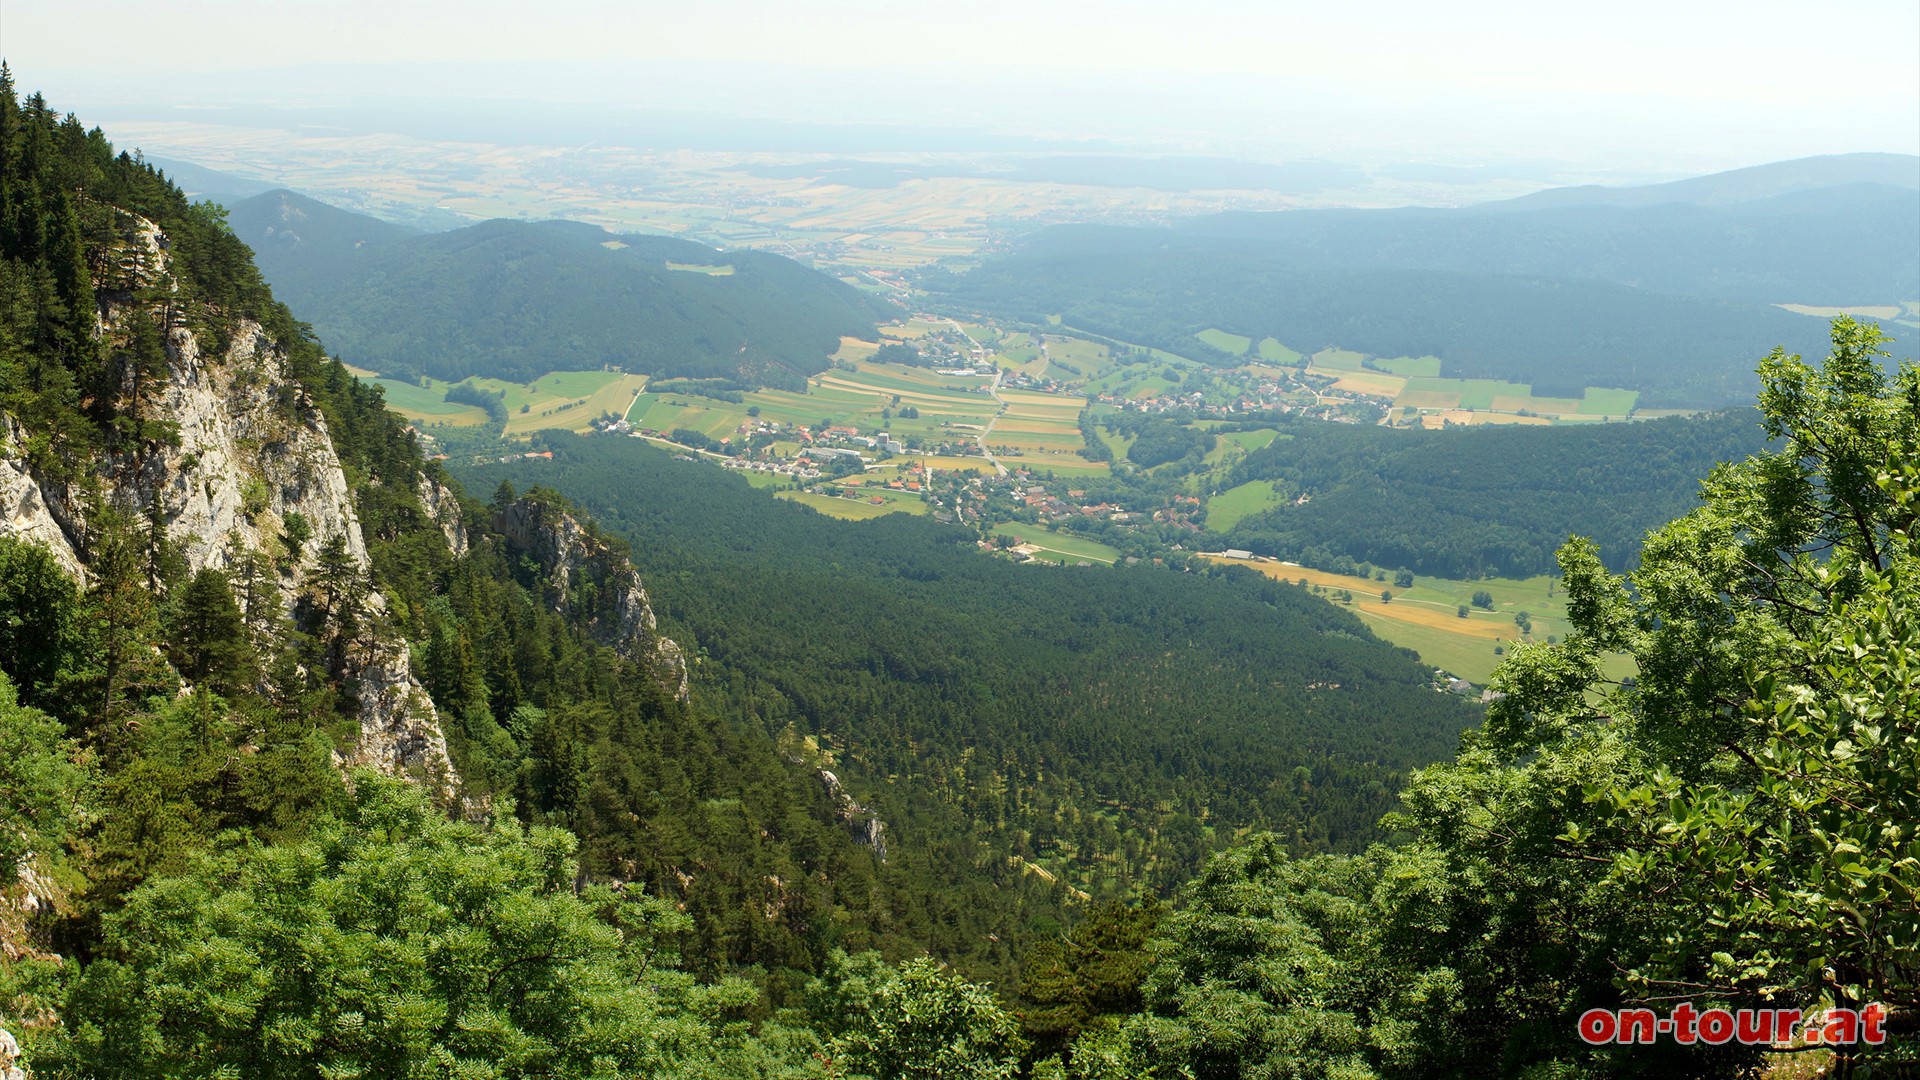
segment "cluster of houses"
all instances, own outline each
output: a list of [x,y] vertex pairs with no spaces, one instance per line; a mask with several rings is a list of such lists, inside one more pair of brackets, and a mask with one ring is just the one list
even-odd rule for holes
[[1309,418],[1348,423],[1377,422],[1381,410],[1392,404],[1385,398],[1336,387],[1336,377],[1301,371],[1286,371],[1275,377],[1260,377],[1239,388],[1231,403],[1210,403],[1202,392],[1170,392],[1138,399],[1102,392],[1094,400],[1123,410],[1151,414],[1182,412],[1201,417],[1229,418],[1248,413],[1291,414]]

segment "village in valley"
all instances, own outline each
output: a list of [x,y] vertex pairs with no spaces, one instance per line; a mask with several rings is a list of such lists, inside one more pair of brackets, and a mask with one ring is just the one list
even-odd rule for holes
[[1313,497],[1269,480],[1236,481],[1235,465],[1280,439],[1299,420],[1404,427],[1607,422],[1636,415],[1631,393],[1592,389],[1584,400],[1531,398],[1529,387],[1439,376],[1434,358],[1375,358],[1330,347],[1311,354],[1210,329],[1195,337],[1201,351],[1239,363],[1212,363],[1055,324],[1009,327],[984,318],[920,314],[882,328],[877,340],[844,339],[826,367],[797,390],[747,388],[717,380],[637,376],[618,371],[556,372],[524,385],[483,378],[452,384],[358,374],[385,387],[388,402],[411,417],[415,433],[439,454],[489,460],[552,458],[537,433],[553,429],[648,441],[687,461],[726,469],[776,496],[852,522],[905,513],[966,529],[984,554],[1038,566],[1153,565],[1195,570],[1236,565],[1294,584],[1353,611],[1385,639],[1416,649],[1438,667],[1437,690],[1482,684],[1509,642],[1550,637],[1564,625],[1564,605],[1547,579],[1459,581],[1427,577],[1408,587],[1388,568],[1357,565],[1339,574],[1233,550],[1225,537],[1246,517]]

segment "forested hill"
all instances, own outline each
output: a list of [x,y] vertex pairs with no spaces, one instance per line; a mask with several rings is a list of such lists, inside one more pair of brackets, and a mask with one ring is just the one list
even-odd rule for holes
[[1877,152],[1863,152],[1815,156],[1776,162],[1661,183],[1625,186],[1587,185],[1548,189],[1512,199],[1476,205],[1475,212],[1500,212],[1575,205],[1633,207],[1680,203],[1701,206],[1721,206],[1759,201],[1800,192],[1818,191],[1862,184],[1885,185],[1920,192],[1920,155]]
[[945,301],[1033,322],[1057,315],[1067,325],[1213,362],[1236,362],[1193,337],[1208,328],[1277,341],[1303,352],[1337,346],[1383,357],[1437,355],[1445,377],[1493,377],[1532,385],[1537,394],[1579,396],[1587,385],[1641,389],[1641,407],[1745,405],[1755,390],[1752,361],[1778,344],[1803,355],[1820,355],[1826,329],[1820,321],[1780,310],[1774,304],[1889,305],[1920,299],[1920,190],[1874,167],[1817,169],[1797,185],[1782,180],[1669,185],[1669,196],[1611,206],[1603,193],[1471,209],[1329,210],[1226,214],[1192,220],[1165,229],[1059,226],[1026,237],[1011,253],[963,274],[928,272],[923,284]]
[[1861,182],[1708,205],[1692,202],[1528,204],[1449,210],[1422,209],[1225,214],[1184,223],[1177,231],[1186,236],[1257,240],[1272,246],[1297,267],[1397,269],[1519,275],[1613,283],[1663,294],[1764,304],[1893,305],[1920,297],[1920,254],[1909,240],[1920,231],[1920,190],[1886,182]]
[[1349,560],[1447,577],[1524,576],[1554,572],[1555,553],[1571,534],[1591,538],[1608,566],[1619,571],[1637,564],[1642,539],[1649,531],[1697,506],[1701,480],[1717,462],[1742,460],[1767,446],[1758,414],[1747,408],[1702,416],[1576,427],[1482,426],[1435,431],[1412,431],[1305,421],[1285,429],[1289,436],[1250,454],[1235,467],[1230,482],[1272,481],[1286,503],[1243,520],[1228,535],[1232,546],[1329,569]]
[[526,381],[552,370],[596,369],[609,364],[639,373],[725,379],[796,390],[808,375],[824,369],[842,336],[871,335],[883,304],[845,284],[784,257],[753,251],[724,252],[669,236],[615,235],[582,223],[490,221],[448,232],[418,235],[286,192],[272,192],[236,203],[228,213],[235,232],[255,249],[267,279],[347,362],[401,377],[418,374],[454,380],[476,375]]
[[628,540],[669,631],[699,657],[696,697],[780,731],[788,726],[829,741],[893,827],[898,859],[924,859],[931,875],[974,866],[987,873],[1014,855],[1093,892],[1171,885],[1191,873],[1201,857],[1247,827],[1275,828],[1303,850],[1363,846],[1408,770],[1447,752],[1474,717],[1458,700],[1430,690],[1430,674],[1411,654],[1380,643],[1359,621],[1297,588],[1240,571],[1224,576],[1140,568],[1031,569],[982,555],[973,535],[902,514],[851,524],[769,497],[730,473],[673,459],[634,440],[554,436],[554,460],[462,470],[473,486],[547,484],[586,505],[605,526]]

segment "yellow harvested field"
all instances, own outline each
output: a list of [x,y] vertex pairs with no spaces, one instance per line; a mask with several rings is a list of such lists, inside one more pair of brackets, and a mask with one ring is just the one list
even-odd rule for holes
[[1301,566],[1288,564],[1269,559],[1242,560],[1211,554],[1201,554],[1202,558],[1224,565],[1245,566],[1277,580],[1296,582],[1305,579],[1310,584],[1357,591],[1377,590],[1380,586],[1371,579],[1350,575],[1337,574]]
[[831,358],[838,360],[858,361],[872,355],[880,347],[878,343],[870,342],[854,337],[844,336],[840,338],[840,345]]
[[1550,425],[1554,421],[1548,417],[1526,416],[1459,409],[1450,409],[1440,412],[1428,412],[1421,416],[1422,426],[1429,429],[1440,429],[1450,423],[1456,425],[1480,425],[1499,424],[1522,425]]
[[1408,407],[1424,409],[1457,409],[1460,404],[1460,394],[1456,391],[1403,391],[1394,398],[1395,407]]
[[1355,593],[1361,615],[1385,618],[1457,634],[1495,641],[1513,638],[1517,632],[1511,622],[1496,622],[1482,618],[1460,618],[1455,610],[1428,604],[1402,602],[1380,603],[1376,592],[1368,598]]
[[1464,620],[1458,616],[1457,609],[1427,602],[1399,599],[1383,604],[1378,595],[1384,589],[1392,591],[1391,585],[1372,579],[1339,574],[1262,559],[1250,560],[1231,559],[1204,553],[1203,558],[1224,565],[1245,566],[1278,580],[1296,583],[1304,579],[1311,585],[1351,591],[1355,598],[1354,607],[1361,616],[1389,619],[1490,641],[1512,638],[1516,634],[1512,623],[1477,615]]
[[1394,398],[1405,392],[1407,381],[1404,377],[1374,372],[1343,372],[1333,388],[1348,392]]

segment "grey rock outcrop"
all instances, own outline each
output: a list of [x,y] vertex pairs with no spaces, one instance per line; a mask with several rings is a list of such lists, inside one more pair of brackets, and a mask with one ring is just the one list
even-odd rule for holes
[[857,802],[845,788],[834,772],[822,768],[816,771],[830,799],[835,803],[836,814],[847,828],[855,841],[872,849],[877,859],[884,861],[886,857],[885,824],[875,812]]
[[0,415],[0,536],[11,536],[47,549],[64,570],[78,581],[85,582],[85,572],[66,525],[56,515],[57,497],[49,498],[24,455],[29,434],[10,416]]
[[[211,350],[197,331],[177,317],[165,330],[166,372],[149,376],[138,397],[143,418],[174,426],[178,441],[146,441],[107,454],[93,465],[106,503],[160,525],[191,573],[207,567],[231,571],[248,552],[264,555],[277,569],[268,582],[289,612],[321,552],[337,538],[354,572],[365,580],[371,564],[343,465],[316,402],[291,378],[285,354],[258,323],[234,319],[221,347]],[[352,657],[346,676],[360,687],[360,743],[342,755],[344,760],[394,773],[445,780],[454,776],[434,706],[410,671],[406,642],[393,631]],[[86,509],[76,495],[42,481],[23,452],[33,434],[7,416],[0,437],[0,532],[46,547],[77,580],[86,580]],[[166,237],[146,219],[122,214],[123,248],[106,261],[116,279],[102,282],[97,326],[104,337],[120,336],[133,318],[150,318],[154,312],[133,296],[171,292]],[[451,493],[421,477],[421,486],[437,489],[430,510],[451,542],[465,543]],[[367,599],[372,610],[384,609],[385,599],[376,593]]]
[[22,1055],[19,1046],[12,1033],[0,1027],[0,1080],[28,1080],[29,1074],[22,1064]]
[[678,644],[659,633],[655,614],[637,572],[625,556],[569,512],[537,497],[521,498],[494,513],[491,525],[514,549],[530,555],[547,571],[546,599],[554,611],[576,619],[593,638],[627,658],[647,666],[664,687],[684,701],[689,695],[688,665]]
[[416,491],[426,512],[439,528],[446,539],[451,553],[457,557],[468,552],[469,542],[458,501],[452,490],[434,478],[423,473],[418,477]]

